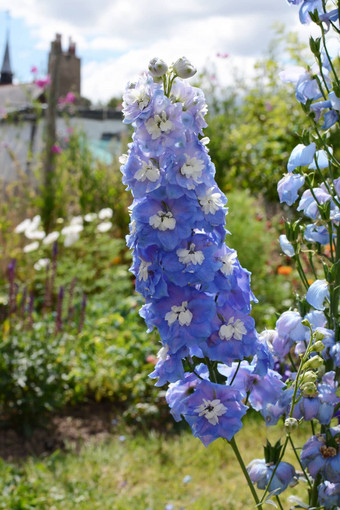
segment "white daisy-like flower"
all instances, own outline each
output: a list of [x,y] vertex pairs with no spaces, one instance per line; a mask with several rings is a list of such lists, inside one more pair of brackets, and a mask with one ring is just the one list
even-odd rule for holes
[[97,225],[97,231],[104,233],[110,230],[112,226],[112,222],[108,221],[104,222],[103,222]]
[[59,238],[60,234],[60,233],[56,231],[52,231],[54,232],[49,233],[42,241],[44,245],[48,245],[53,243]]
[[24,233],[26,230],[31,224],[31,220],[28,218],[22,221],[22,222],[18,224],[14,230],[14,232],[19,234],[20,233]]
[[65,237],[64,242],[64,247],[68,247],[72,245],[77,241],[78,241],[80,237],[80,233],[83,229],[83,225],[78,224],[74,224],[63,228],[61,232]]
[[87,222],[91,222],[93,221],[97,218],[97,214],[95,213],[88,213],[84,216],[84,220]]
[[112,218],[113,214],[113,212],[111,208],[104,208],[100,210],[98,214],[98,218],[101,220],[108,219]]
[[82,216],[78,215],[79,216],[75,216],[71,219],[70,224],[71,225],[81,225],[83,224],[83,220]]
[[40,258],[34,265],[34,269],[37,269],[35,270],[40,271],[42,269],[46,268],[49,263],[50,263],[50,259],[48,258]]
[[29,244],[25,246],[24,245],[23,251],[24,253],[28,253],[37,250],[39,247],[39,243],[38,241],[34,241],[34,242]]

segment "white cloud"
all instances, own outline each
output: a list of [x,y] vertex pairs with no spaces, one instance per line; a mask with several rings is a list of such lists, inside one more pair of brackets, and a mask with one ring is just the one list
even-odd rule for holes
[[[56,31],[62,33],[64,40],[71,36],[76,41],[79,55],[83,57],[82,78],[83,94],[94,100],[99,99],[104,100],[121,92],[125,84],[133,75],[146,69],[149,60],[157,55],[170,63],[184,54],[200,69],[219,52],[231,54],[232,63],[249,72],[254,61],[266,48],[272,36],[270,28],[275,21],[285,22],[289,26],[303,32],[298,23],[298,8],[290,6],[283,0],[178,0],[165,1],[153,0],[70,0],[0,0],[0,8],[10,10],[12,16],[24,18],[37,42],[36,48],[47,52]],[[228,81],[231,67],[230,63],[217,61],[217,67],[222,80]],[[104,55],[113,53],[103,61]]]

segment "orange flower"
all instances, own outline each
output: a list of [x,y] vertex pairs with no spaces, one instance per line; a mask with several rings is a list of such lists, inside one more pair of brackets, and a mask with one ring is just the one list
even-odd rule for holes
[[283,275],[287,275],[291,274],[292,270],[292,267],[290,266],[279,266],[277,269],[277,273]]
[[324,251],[325,255],[330,256],[331,254],[331,249],[330,244],[328,244],[324,246]]

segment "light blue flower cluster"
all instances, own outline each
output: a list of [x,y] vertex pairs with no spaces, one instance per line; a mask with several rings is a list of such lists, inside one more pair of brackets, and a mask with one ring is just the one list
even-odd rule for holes
[[131,214],[130,233],[126,242],[133,251],[133,263],[131,269],[136,278],[136,290],[144,296],[146,301],[140,312],[150,329],[158,328],[162,344],[155,369],[150,377],[158,379],[156,386],[171,383],[166,397],[176,421],[183,416],[190,425],[194,434],[206,445],[220,436],[230,441],[242,425],[241,419],[248,409],[242,402],[245,392],[240,385],[230,387],[231,375],[220,376],[218,384],[213,369],[218,361],[228,366],[256,355],[251,369],[255,378],[266,373],[271,359],[266,345],[259,342],[250,313],[253,296],[250,287],[250,273],[241,267],[236,252],[225,245],[226,198],[214,181],[215,169],[209,156],[202,130],[206,125],[204,118],[207,108],[202,91],[182,79],[194,74],[194,67],[183,57],[168,70],[166,63],[154,58],[149,65],[150,73],[141,76],[136,83],[130,83],[124,95],[123,109],[126,121],[134,126],[133,142],[129,146],[129,153],[121,159],[122,164],[123,182],[132,192],[134,199],[130,209]]
[[281,73],[281,77],[284,81],[294,83],[296,98],[304,106],[306,111],[311,112],[317,124],[320,120],[323,115],[323,123],[321,128],[327,130],[339,120],[340,102],[338,84],[332,75],[334,69],[329,52],[326,46],[320,42],[325,40],[325,36],[331,26],[335,27],[339,20],[339,12],[338,7],[327,11],[326,6],[327,2],[323,0],[288,0],[288,3],[300,6],[299,14],[301,23],[310,23],[311,20],[319,26],[322,32],[322,38],[310,39],[310,47],[316,59],[316,63],[311,68],[305,69],[299,66],[291,66]]
[[[296,83],[296,96],[306,114],[312,127],[301,135],[299,144],[293,149],[287,163],[287,172],[277,185],[280,202],[291,206],[299,199],[297,210],[300,216],[296,222],[286,222],[286,233],[280,236],[280,245],[285,256],[294,259],[305,293],[304,297],[297,296],[296,309],[286,311],[277,319],[275,329],[263,331],[259,339],[270,344],[277,371],[269,370],[264,378],[256,385],[266,384],[268,394],[262,393],[263,398],[259,409],[268,425],[275,425],[282,417],[288,430],[284,449],[292,439],[289,430],[304,420],[311,422],[313,435],[301,449],[300,465],[310,486],[308,509],[321,506],[327,510],[338,508],[340,504],[340,427],[333,427],[334,419],[339,418],[340,320],[340,251],[339,247],[340,223],[340,164],[332,150],[327,144],[328,132],[339,120],[340,102],[340,83],[327,46],[326,34],[331,26],[338,34],[338,9],[327,11],[328,3],[322,0],[288,0],[289,4],[300,5],[300,22],[305,23],[314,22],[321,30],[321,38],[310,39],[310,47],[317,63],[311,69],[289,68],[281,74],[282,79]],[[292,467],[284,466],[284,462],[268,462],[268,458],[253,460],[248,467],[250,478],[260,488],[278,494],[288,486]],[[235,384],[242,378],[249,383],[252,377],[250,368],[242,365],[235,377]],[[257,398],[250,386],[247,399]],[[319,123],[322,114],[324,119],[321,128],[327,132],[321,134]],[[276,486],[282,471],[284,480]],[[300,197],[298,192],[304,188]]]

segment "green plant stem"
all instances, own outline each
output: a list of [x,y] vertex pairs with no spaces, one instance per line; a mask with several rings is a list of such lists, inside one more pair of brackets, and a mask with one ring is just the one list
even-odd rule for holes
[[239,360],[238,365],[231,381],[229,385],[231,386],[232,385],[237,374],[239,370],[241,364],[241,360],[240,362]]
[[333,326],[335,330],[335,340],[337,343],[340,339],[340,329],[338,317],[339,317],[339,311],[340,277],[340,244],[339,240],[340,232],[340,224],[337,228],[337,237],[335,253],[335,264],[336,264],[334,280],[334,286],[331,298],[330,309],[331,316],[333,321]]
[[230,445],[231,446],[238,461],[242,471],[245,477],[250,490],[257,507],[259,510],[263,510],[262,504],[261,503],[257,494],[254,486],[249,476],[248,472],[244,463],[242,457],[236,444],[235,438],[233,438],[229,441],[227,441]]
[[298,462],[305,477],[311,489],[312,487],[312,485],[306,472],[304,468],[301,463],[300,458],[296,449],[292,438],[290,434],[289,436],[289,440],[295,455]]
[[[327,96],[324,91],[322,85],[322,83],[319,77],[317,76],[315,76],[316,81],[318,82],[319,88],[324,99],[327,100]],[[329,90],[323,74],[321,62],[320,64],[318,59],[320,75],[321,75],[322,79],[327,91],[328,94],[329,92]]]
[[340,84],[339,81],[337,74],[328,51],[326,41],[325,34],[325,30],[322,24],[320,26],[322,34],[322,39],[325,52],[331,68],[336,82],[338,86]]
[[312,271],[314,275],[315,279],[317,279],[318,278],[315,268],[313,260],[313,253],[314,252],[310,251],[308,253],[309,262],[312,269]]
[[308,290],[309,286],[309,284],[305,274],[302,267],[299,255],[297,254],[299,253],[295,253],[294,257],[296,261],[297,267],[298,272],[301,280],[306,290]]
[[280,509],[280,510],[284,510],[280,500],[279,497],[280,496],[277,496],[275,497]]
[[314,483],[312,489],[310,493],[310,501],[309,503],[311,507],[317,507],[318,505],[318,486],[320,482],[321,477],[320,474],[319,474],[314,481]]
[[297,368],[290,352],[288,353],[288,357],[292,365],[293,370],[296,372],[297,372]]
[[340,168],[340,163],[335,157],[329,149],[327,144],[325,144],[325,143],[322,136],[319,131],[318,126],[315,120],[308,116],[309,120],[310,119],[316,134],[324,149],[326,151],[330,161],[332,161],[334,165],[338,168]]
[[315,429],[313,420],[311,420],[311,423],[312,435],[315,435]]

